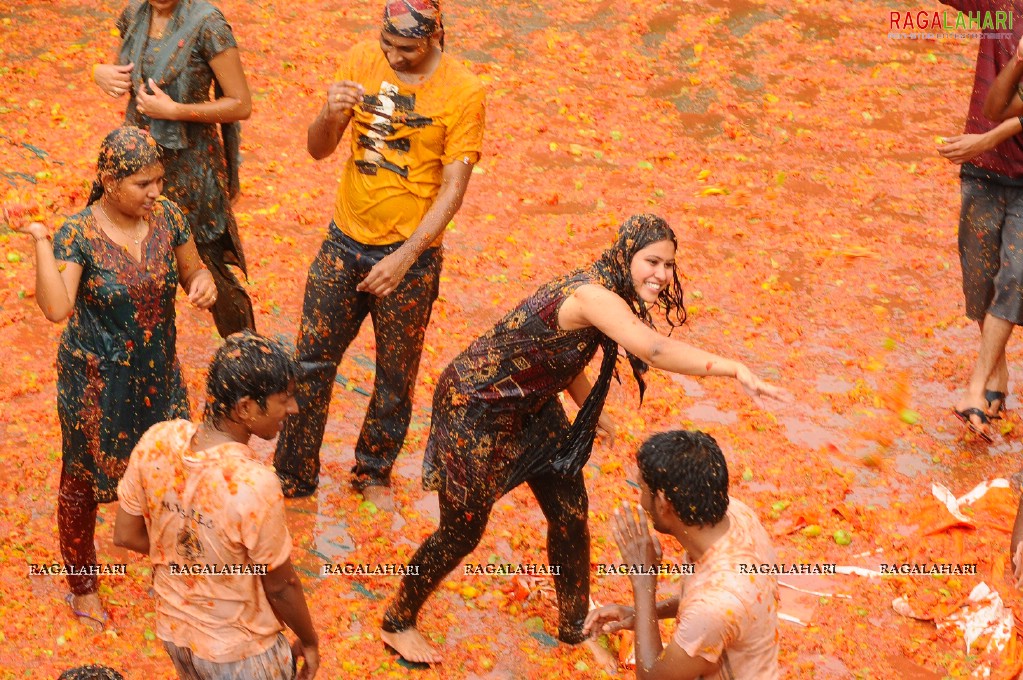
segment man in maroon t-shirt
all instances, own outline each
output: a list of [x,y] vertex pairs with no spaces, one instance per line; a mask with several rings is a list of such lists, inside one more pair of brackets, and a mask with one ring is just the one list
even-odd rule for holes
[[945,0],[947,4],[964,13],[979,17],[982,26],[985,13],[1012,12],[1011,31],[1001,27],[984,29],[979,44],[975,79],[964,134],[948,138],[939,152],[951,161],[962,165],[960,173],[962,200],[958,240],[967,316],[980,324],[982,345],[967,388],[955,407],[955,413],[974,432],[990,441],[989,421],[1004,409],[1008,379],[1005,348],[1014,326],[1023,324],[1023,138],[1019,134],[1020,122],[1014,119],[1001,125],[985,116],[985,103],[999,73],[1010,67],[1015,68],[1015,55],[1023,28],[1023,0]]

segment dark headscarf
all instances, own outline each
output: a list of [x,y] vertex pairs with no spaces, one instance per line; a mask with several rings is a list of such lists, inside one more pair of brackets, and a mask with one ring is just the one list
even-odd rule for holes
[[436,34],[438,30],[443,30],[443,24],[439,0],[387,0],[384,7],[383,26],[385,31],[407,38],[429,38]]
[[[649,309],[637,294],[631,273],[631,264],[637,252],[656,242],[668,240],[678,249],[677,238],[665,220],[653,214],[643,214],[630,217],[619,227],[615,241],[588,270],[593,279],[625,300],[634,314],[649,326],[654,327]],[[564,440],[559,443],[553,457],[541,456],[537,459],[537,465],[546,466],[548,460],[553,460],[552,467],[559,474],[576,475],[588,459],[594,442],[598,420],[608,393],[611,381],[615,373],[619,345],[606,335],[601,344],[603,356],[598,376]],[[684,324],[686,317],[683,301],[683,291],[677,272],[677,268],[673,268],[673,280],[658,296],[658,306],[664,307],[666,319],[672,330]],[[643,375],[648,369],[647,365],[629,352],[627,356],[639,387],[641,403],[645,389]],[[522,481],[538,471],[526,468]]]
[[[678,245],[677,238],[668,223],[661,217],[651,214],[642,214],[630,217],[620,226],[614,244],[604,252],[591,268],[591,272],[604,286],[624,299],[635,314],[648,326],[653,327],[650,310],[637,294],[631,273],[631,264],[636,253],[654,243],[667,240],[671,242],[677,251]],[[672,330],[684,324],[686,320],[682,288],[676,268],[672,268],[673,281],[659,293],[658,305],[664,308],[667,321]],[[642,377],[648,367],[641,361],[630,354],[629,359],[639,386],[641,402],[645,387]]]
[[130,176],[151,165],[162,161],[161,150],[159,146],[149,133],[139,128],[130,126],[122,126],[110,132],[102,142],[97,163],[97,176],[93,183],[89,198],[88,205],[95,203],[104,193],[102,181],[103,175],[111,175],[116,181]]

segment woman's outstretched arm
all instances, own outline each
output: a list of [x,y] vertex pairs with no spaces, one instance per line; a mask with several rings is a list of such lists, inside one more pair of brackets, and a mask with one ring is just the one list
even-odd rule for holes
[[741,363],[700,349],[686,343],[663,336],[647,326],[636,316],[621,297],[598,285],[589,284],[581,286],[562,305],[559,315],[559,325],[564,329],[569,330],[591,326],[595,327],[634,355],[653,367],[675,373],[696,376],[720,376],[736,378],[751,397],[767,396],[784,400],[788,397],[784,391],[761,380]]

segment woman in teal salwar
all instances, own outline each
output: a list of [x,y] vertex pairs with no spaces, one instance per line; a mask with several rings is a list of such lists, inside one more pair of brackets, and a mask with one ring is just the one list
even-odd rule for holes
[[[85,571],[97,562],[94,540],[97,504],[116,500],[116,489],[135,443],[148,428],[161,421],[189,416],[186,391],[176,356],[175,295],[179,282],[194,305],[208,310],[218,298],[213,279],[200,261],[186,221],[177,206],[160,196],[164,172],[158,144],[143,130],[124,126],[110,133],[101,145],[97,175],[87,208],[66,219],[52,239],[44,223],[10,224],[35,238],[37,303],[48,320],[56,323],[68,319],[57,352],[57,407],[62,436],[62,466],[57,513],[62,559],[68,570]],[[97,593],[98,583],[95,574],[69,575],[69,604],[82,621],[101,628],[106,617]]]
[[[98,64],[93,69],[94,80],[105,93],[116,98],[129,95],[124,124],[147,128],[162,148],[165,171],[165,195],[183,209],[201,257],[213,276],[220,296],[212,315],[222,338],[246,328],[255,330],[252,302],[228,264],[247,269],[231,201],[238,195],[239,123],[251,114],[251,99],[232,29],[221,12],[204,0],[131,0],[116,22],[122,40],[115,64]],[[215,87],[213,100],[210,96],[211,83]]]

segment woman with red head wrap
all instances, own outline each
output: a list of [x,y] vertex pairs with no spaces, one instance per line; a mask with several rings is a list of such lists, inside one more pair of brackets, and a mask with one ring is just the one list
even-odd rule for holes
[[179,283],[195,306],[209,310],[218,297],[211,273],[202,266],[185,217],[175,204],[160,196],[164,174],[160,147],[148,132],[127,125],[111,132],[103,141],[88,206],[65,220],[52,238],[44,223],[15,220],[12,227],[36,239],[36,302],[48,320],[57,324],[67,320],[57,352],[57,408],[62,434],[62,463],[57,506],[58,537],[71,592],[67,599],[74,613],[84,622],[101,628],[106,617],[98,593],[94,536],[98,503],[116,501],[116,489],[135,443],[149,427],[161,421],[189,415],[187,397],[176,354],[175,297]]

